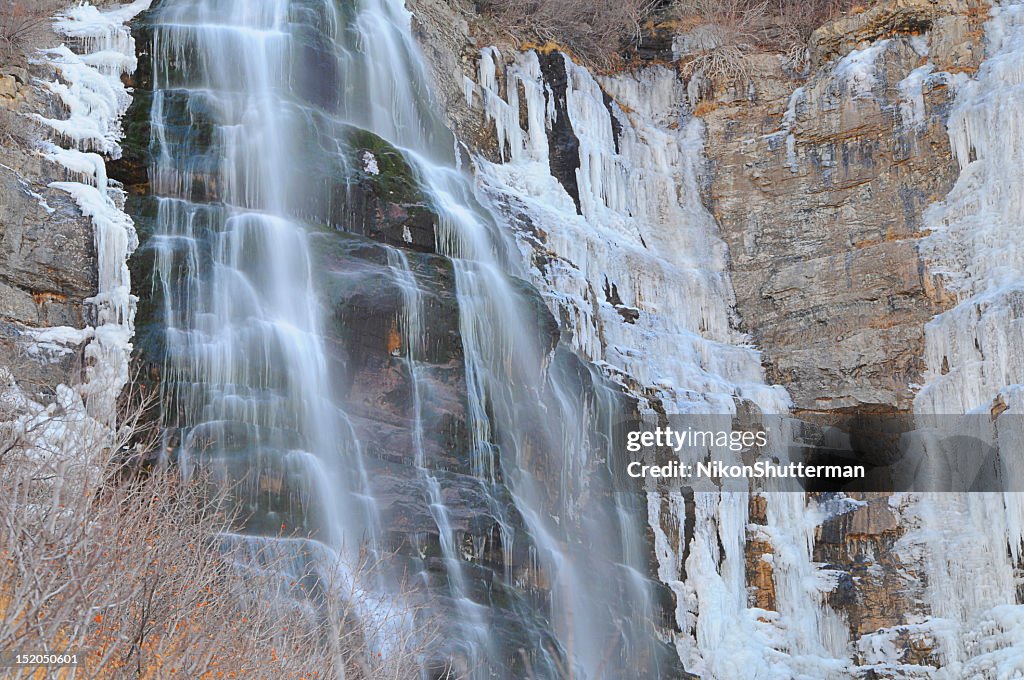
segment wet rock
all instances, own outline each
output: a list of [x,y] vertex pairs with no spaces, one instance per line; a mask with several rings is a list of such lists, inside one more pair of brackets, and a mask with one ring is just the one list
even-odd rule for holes
[[131,24],[132,35],[136,43],[136,51],[138,58],[138,68],[131,74],[125,77],[127,86],[132,88],[132,102],[122,121],[123,138],[120,143],[122,153],[119,159],[112,159],[107,162],[108,175],[120,181],[129,193],[139,195],[149,193],[150,144],[153,79],[152,32],[150,20],[155,8],[139,14]]
[[419,252],[435,252],[438,219],[427,196],[420,187],[414,169],[400,152],[384,140],[365,130],[352,129],[349,136],[345,162],[347,179],[335,185],[329,222],[347,230],[393,246]]
[[[420,287],[422,336],[416,339],[403,337],[404,300],[398,277],[388,264],[387,247],[346,233],[323,231],[315,239],[315,249],[323,282],[324,300],[333,309],[327,337],[331,354],[344,369],[344,377],[336,389],[363,440],[370,443],[367,453],[383,460],[414,465],[418,435],[428,466],[464,471],[469,467],[465,425],[465,383],[454,276],[449,260],[438,256],[409,253],[409,268]],[[417,415],[423,431],[415,433]],[[409,362],[409,351],[413,352],[414,364]]]
[[549,163],[552,175],[559,181],[576,204],[577,212],[581,211],[577,175],[580,165],[579,149],[580,143],[575,133],[568,113],[566,97],[568,76],[562,52],[538,52],[541,68],[545,82],[552,90],[555,118],[548,133],[549,151]]

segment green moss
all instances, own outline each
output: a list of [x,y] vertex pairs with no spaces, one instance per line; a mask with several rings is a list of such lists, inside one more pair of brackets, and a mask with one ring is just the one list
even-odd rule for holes
[[[407,205],[428,203],[414,170],[402,153],[387,141],[368,131],[353,127],[347,140],[352,156],[353,167],[358,169],[357,175],[359,180],[373,186],[377,195],[381,198],[391,202]],[[371,174],[364,171],[363,152],[368,152],[372,154],[377,165],[378,174]]]

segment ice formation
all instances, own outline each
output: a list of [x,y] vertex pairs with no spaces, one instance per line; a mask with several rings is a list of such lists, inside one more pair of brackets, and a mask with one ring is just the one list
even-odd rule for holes
[[911,71],[897,86],[901,96],[900,110],[903,123],[908,127],[920,124],[925,120],[924,84],[932,74],[934,70],[934,65],[929,63]]
[[42,86],[57,95],[68,113],[67,119],[39,118],[71,145],[66,149],[51,143],[43,146],[44,156],[67,170],[69,180],[51,183],[50,187],[68,193],[93,224],[98,268],[98,293],[87,301],[95,308],[95,328],[48,328],[34,331],[36,343],[44,348],[85,342],[86,380],[77,389],[89,414],[99,422],[113,424],[118,394],[127,382],[136,299],[131,293],[127,260],[138,244],[133,222],[123,209],[125,195],[119,186],[109,180],[102,154],[119,157],[120,121],[132,100],[120,77],[137,67],[135,43],[125,23],[149,7],[150,0],[141,1],[102,12],[90,4],[79,5],[56,17],[53,28],[77,47],[78,53],[66,45],[43,51],[43,55],[61,77]]
[[833,72],[834,76],[845,88],[847,93],[854,98],[866,98],[871,96],[872,89],[877,85],[876,63],[878,59],[891,45],[892,41],[887,39],[878,41],[865,48],[853,51],[841,58],[834,68]]
[[[999,440],[1005,451],[1021,452],[1022,441],[1009,439],[1007,424],[1024,413],[1024,324],[1024,246],[1021,241],[1024,187],[1019,174],[1024,162],[1021,122],[1024,118],[1024,3],[1009,1],[996,4],[985,27],[987,56],[974,80],[961,80],[948,124],[950,142],[962,173],[948,197],[925,212],[925,226],[932,231],[922,242],[922,251],[932,273],[955,298],[956,305],[927,323],[925,337],[926,380],[915,400],[914,411],[921,416],[937,414],[985,441]],[[1024,500],[1019,492],[1002,493],[935,494],[905,500],[904,510],[914,528],[903,539],[902,549],[909,558],[919,560],[927,576],[925,602],[930,616],[924,624],[939,642],[938,650],[944,664],[936,678],[1010,678],[1024,675],[1024,605],[1017,604],[1024,533]],[[1020,460],[1006,455],[1001,462],[1005,473],[1021,476]]]
[[[670,413],[731,414],[744,399],[768,414],[785,414],[791,402],[782,388],[765,384],[759,354],[737,330],[725,249],[714,220],[701,203],[698,181],[703,162],[703,124],[680,107],[687,101],[685,85],[668,69],[653,66],[627,78],[596,78],[566,57],[557,55],[566,72],[565,121],[535,52],[520,53],[507,67],[496,49],[482,51],[477,85],[467,89],[467,100],[479,103],[496,128],[504,163],[475,159],[480,191],[502,210],[516,229],[518,244],[531,267],[531,278],[572,333],[573,348],[647,403],[657,399]],[[843,622],[822,604],[822,593],[832,585],[810,557],[815,527],[822,518],[797,494],[769,494],[767,537],[774,550],[778,613],[749,608],[744,570],[749,494],[745,487],[725,493],[695,493],[695,536],[683,536],[688,504],[679,495],[650,495],[647,518],[654,536],[659,578],[676,594],[677,650],[687,669],[710,678],[827,678],[847,668],[847,634]],[[569,128],[578,141],[579,166],[574,173],[579,205],[552,170],[552,130]]]
[[799,87],[791,94],[782,120],[780,132],[786,135],[785,143],[787,155],[786,163],[791,173],[795,174],[799,172],[800,163],[797,148],[796,134],[794,130],[798,113],[798,108],[806,101],[806,92],[804,87]]

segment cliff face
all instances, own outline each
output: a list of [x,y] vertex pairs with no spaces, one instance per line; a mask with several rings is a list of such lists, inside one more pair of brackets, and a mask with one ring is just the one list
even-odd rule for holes
[[707,115],[708,200],[730,248],[730,267],[743,326],[764,353],[768,378],[787,387],[798,410],[908,409],[922,376],[923,326],[950,302],[924,265],[917,245],[923,235],[922,212],[949,192],[960,171],[950,150],[946,123],[956,81],[975,71],[983,56],[982,25],[988,13],[981,3],[890,2],[820,29],[812,40],[814,66],[808,79],[797,82],[785,76],[779,58],[760,58],[749,89],[739,98],[720,91]]
[[[0,175],[6,191],[0,196],[4,209],[0,221],[3,269],[0,278],[0,358],[10,374],[4,376],[5,388],[19,382],[28,395],[49,404],[61,385],[73,386],[78,405],[104,425],[113,422],[120,389],[127,383],[135,300],[132,295],[126,261],[138,242],[131,218],[123,212],[125,195],[120,184],[108,176],[105,160],[120,157],[121,119],[132,99],[121,78],[136,69],[135,45],[125,24],[148,6],[150,0],[141,0],[104,12],[91,5],[75,5],[48,20],[41,14],[29,45],[9,43],[0,72]],[[11,11],[44,12],[39,8],[11,6]]]
[[[924,213],[945,199],[962,173],[947,127],[959,93],[986,58],[985,26],[991,6],[982,0],[887,0],[831,22],[813,34],[804,67],[772,54],[749,57],[749,81],[717,84],[705,102],[688,101],[685,78],[658,72],[659,66],[594,79],[606,107],[571,108],[592,86],[584,70],[567,63],[568,78],[553,73],[548,55],[532,59],[473,47],[463,21],[473,13],[463,3],[419,0],[415,5],[422,40],[453,129],[474,154],[480,187],[507,215],[538,286],[571,334],[573,345],[645,405],[661,413],[693,405],[688,389],[712,403],[716,394],[765,409],[768,386],[784,387],[797,417],[858,418],[907,414],[928,377],[950,368],[926,365],[926,325],[957,302],[921,243],[933,227]],[[921,513],[917,500],[898,494],[857,494],[843,511],[821,515],[810,532],[810,572],[831,580],[819,595],[828,613],[819,615],[810,597],[796,617],[822,622],[837,613],[851,662],[839,677],[928,677],[956,657],[941,625],[918,625],[938,611],[928,592],[933,560],[912,547],[920,541]],[[651,532],[659,548],[659,577],[673,588],[678,611],[694,607],[675,621],[682,636],[701,634],[701,615],[688,596],[705,603],[711,596],[691,584],[703,578],[695,559],[703,523],[710,523],[719,549],[729,552],[724,505],[705,517],[689,497],[685,507],[652,509]],[[782,617],[792,614],[792,547],[779,539],[780,506],[755,495],[744,512],[747,604]],[[673,260],[671,243],[693,253],[692,228],[703,223],[698,210],[684,201],[692,187],[680,171],[676,130],[688,124],[699,136],[679,147],[703,153],[699,191],[718,228],[708,227],[698,263]],[[735,307],[729,333],[717,324],[692,276],[716,271],[716,237],[726,244],[725,285],[717,294]],[[747,337],[762,354],[764,377],[738,369],[743,360],[729,348]],[[658,181],[651,171],[667,158],[670,180],[655,211],[643,191]],[[715,659],[676,641],[689,671],[714,673]],[[787,522],[792,526],[828,506],[829,498],[811,496]],[[672,62],[664,35],[640,54]],[[547,105],[546,138],[538,148],[535,112]],[[714,347],[687,364],[694,336]],[[632,181],[623,199],[614,175],[623,166]],[[679,376],[661,359],[666,354],[685,364]],[[675,214],[673,190],[682,195],[683,212]],[[729,369],[706,358],[729,355]],[[683,279],[672,278],[674,265],[688,271]],[[637,153],[646,142],[662,154]],[[669,309],[690,306],[690,311],[673,317]]]
[[[810,76],[798,83],[785,76],[778,59],[759,60],[748,93],[717,92],[714,109],[706,114],[708,169],[706,196],[730,248],[730,268],[743,327],[763,351],[768,378],[787,387],[798,413],[828,412],[882,414],[908,411],[925,376],[925,325],[954,302],[922,255],[926,209],[945,198],[960,173],[946,129],[957,86],[975,72],[984,56],[983,24],[989,15],[985,4],[889,2],[823,27],[813,36]],[[860,495],[864,507],[825,522],[816,532],[814,559],[841,572],[836,588],[826,596],[830,606],[844,614],[860,663],[870,663],[872,641],[886,629],[903,664],[942,665],[934,634],[907,629],[907,624],[928,614],[921,602],[927,575],[898,546],[912,523],[902,517],[901,500],[884,495]],[[748,562],[758,565],[760,549],[748,546]],[[753,581],[758,593],[772,584]]]
[[[589,404],[608,398],[606,379],[640,412],[661,422],[672,413],[792,412],[800,418],[908,413],[922,383],[950,368],[926,364],[926,325],[958,302],[923,247],[927,210],[950,193],[962,172],[947,130],[958,92],[983,64],[988,6],[983,0],[884,0],[816,31],[803,68],[765,54],[749,57],[749,81],[719,84],[698,104],[664,41],[650,53],[666,62],[613,74],[591,72],[558,52],[491,48],[473,38],[479,18],[467,0],[409,0],[412,22],[434,84],[433,101],[454,131],[457,161],[475,177],[476,201],[492,208],[520,281],[514,285],[554,372]],[[453,621],[462,614],[451,584],[462,580],[471,600],[488,606],[465,626],[494,627],[509,655],[548,643],[543,611],[553,591],[527,527],[500,473],[486,489],[474,469],[472,388],[456,270],[441,250],[447,219],[399,150],[368,130],[347,129],[329,136],[342,161],[338,167],[309,163],[288,180],[312,188],[292,210],[311,224],[316,277],[325,308],[326,354],[337,371],[330,384],[364,450],[391,546],[435,591]],[[924,677],[951,662],[942,627],[921,624],[940,610],[927,590],[940,558],[920,553],[922,510],[904,495],[862,494],[841,503],[831,496],[690,494],[648,500],[643,561],[660,580],[657,605],[648,614],[688,670],[706,677],[739,677],[762,664],[778,677]],[[47,187],[71,173],[21,141],[0,139],[0,360],[24,383],[48,386],[82,380],[84,349],[41,342],[33,329],[98,325],[85,301],[100,288],[94,228],[66,193]],[[149,194],[151,80],[145,68],[137,75],[138,98],[128,117],[124,160],[111,168],[133,193],[128,207],[145,239],[151,237],[159,208]],[[186,157],[218,158],[211,112],[170,94],[163,110],[172,143]],[[266,469],[252,485],[256,531],[307,520],[289,506],[292,480],[283,468]],[[0,108],[54,117],[58,107],[27,81],[54,75],[41,64],[0,73]],[[546,498],[572,495],[559,449],[527,442],[522,462],[537,468]],[[218,186],[199,166],[165,196],[218,210]],[[163,326],[144,293],[137,341],[161,378]],[[157,266],[154,248],[142,248],[132,265],[146,291]],[[405,312],[412,295],[423,310],[415,325]],[[324,92],[302,80],[302,94],[317,103]],[[149,28],[139,21],[139,44],[147,48]],[[969,346],[951,361],[971,364]],[[1015,554],[1006,581],[1021,572]],[[423,487],[427,469],[438,495]]]

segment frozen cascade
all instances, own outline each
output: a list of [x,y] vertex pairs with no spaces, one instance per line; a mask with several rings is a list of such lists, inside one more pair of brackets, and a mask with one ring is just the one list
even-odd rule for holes
[[[1001,425],[1024,414],[1024,366],[1019,349],[1024,345],[1024,250],[1020,237],[1024,190],[1019,170],[1024,164],[1021,123],[1024,119],[1024,3],[1004,0],[993,7],[986,28],[987,56],[975,78],[960,82],[948,125],[951,145],[962,170],[958,182],[943,202],[933,205],[924,216],[931,233],[921,244],[931,272],[955,298],[957,305],[934,318],[925,328],[926,381],[914,403],[915,413],[930,425],[935,423],[925,416],[936,415],[981,439],[1019,452],[1022,446]],[[920,562],[927,576],[925,600],[930,617],[922,624],[938,641],[945,666],[936,677],[1009,678],[1024,674],[1024,605],[1018,604],[1024,534],[1024,499],[1019,492],[976,492],[964,494],[933,494],[903,499],[904,511],[916,527],[901,541],[905,555]],[[1003,456],[1004,471],[1021,479],[1021,461]]]
[[[753,402],[765,414],[787,414],[790,400],[782,388],[765,385],[759,354],[736,329],[732,290],[726,271],[726,249],[713,218],[701,204],[698,181],[703,155],[702,125],[681,110],[687,92],[673,72],[656,66],[627,77],[594,77],[562,55],[517,54],[509,65],[493,47],[481,52],[478,83],[466,89],[467,101],[478,104],[495,125],[505,163],[475,158],[481,192],[500,207],[513,226],[525,260],[535,263],[529,273],[555,313],[571,330],[573,347],[642,400],[658,399],[669,413],[733,414],[741,401]],[[694,537],[683,536],[688,503],[681,497],[650,494],[647,515],[654,536],[660,579],[674,591],[677,600],[676,621],[683,634],[675,643],[686,669],[710,678],[841,678],[848,669],[848,632],[842,619],[823,604],[823,593],[835,585],[811,558],[815,527],[824,518],[797,493],[768,494],[768,526],[763,528],[772,544],[779,613],[762,612],[748,606],[744,566],[749,494],[744,485],[723,493],[695,493]],[[555,127],[568,128],[578,141],[578,164],[572,177],[554,177],[552,140]],[[562,104],[545,71],[565,68],[564,120],[558,110]],[[578,202],[564,182],[578,192]]]
[[[564,348],[551,346],[535,320],[538,314],[524,289],[514,247],[456,163],[453,138],[437,114],[411,28],[411,16],[400,0],[366,0],[352,5],[323,0],[165,0],[154,14],[153,187],[159,197],[154,249],[156,294],[162,300],[169,442],[183,462],[203,465],[240,490],[249,522],[236,540],[303,551],[297,565],[338,558],[351,567],[361,547],[381,555],[387,547],[369,468],[373,464],[345,406],[333,390],[347,368],[326,346],[315,270],[315,228],[340,227],[335,202],[347,200],[330,178],[384,172],[377,156],[363,154],[356,169],[346,155],[353,138],[368,135],[401,154],[438,218],[437,250],[452,261],[468,392],[468,421],[471,469],[500,527],[507,568],[513,550],[528,552],[534,560],[522,583],[499,584],[510,593],[525,589],[526,648],[509,647],[494,631],[495,622],[463,573],[467,547],[446,506],[446,471],[428,467],[420,439],[423,403],[415,340],[402,343],[412,382],[415,457],[423,504],[438,529],[449,594],[456,604],[451,646],[462,651],[475,678],[516,677],[514,669],[541,677],[625,677],[638,672],[656,677],[668,659],[654,628],[653,586],[647,577],[641,510],[617,493],[608,473],[608,444],[617,404],[614,390]],[[390,249],[385,267],[401,296],[400,335],[416,337],[423,322],[417,278],[401,253]],[[372,586],[385,592],[390,583],[383,577]]]
[[[86,342],[84,353],[86,361],[84,381],[73,388],[58,385],[56,402],[46,407],[28,400],[13,384],[0,387],[4,400],[11,399],[25,414],[15,426],[25,432],[31,432],[39,451],[52,455],[68,437],[82,441],[106,442],[117,425],[117,399],[129,376],[129,359],[132,348],[136,300],[131,291],[127,261],[138,244],[133,220],[123,211],[125,196],[119,184],[108,179],[103,154],[115,158],[120,155],[121,119],[132,100],[120,77],[137,69],[135,43],[125,23],[149,7],[150,0],[139,0],[123,7],[101,11],[86,2],[61,13],[54,20],[54,29],[67,43],[40,53],[61,77],[38,85],[56,96],[68,117],[36,119],[55,134],[64,146],[51,143],[43,145],[43,156],[66,169],[67,180],[52,183],[50,187],[68,193],[93,224],[98,270],[98,294],[85,301],[95,308],[95,325],[83,328],[53,327],[31,330],[35,345],[27,351],[65,353],[69,348]],[[94,467],[82,474],[101,474],[103,461],[97,460]],[[4,370],[5,381],[11,376]]]

